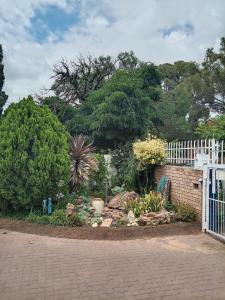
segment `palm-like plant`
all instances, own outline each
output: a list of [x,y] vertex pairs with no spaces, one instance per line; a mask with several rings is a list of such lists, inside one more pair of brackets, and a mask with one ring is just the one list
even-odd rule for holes
[[87,182],[91,173],[97,169],[97,164],[95,159],[92,153],[95,149],[92,145],[92,144],[85,145],[85,139],[83,135],[78,135],[80,136],[77,136],[72,139],[71,148],[71,161],[72,159],[71,168],[71,180],[74,191],[78,191],[82,183],[83,183]]

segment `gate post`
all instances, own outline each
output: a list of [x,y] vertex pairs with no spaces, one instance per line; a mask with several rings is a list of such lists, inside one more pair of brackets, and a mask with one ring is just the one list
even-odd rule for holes
[[207,210],[206,208],[207,204],[206,202],[208,198],[207,196],[208,194],[208,170],[207,165],[204,165],[203,170],[203,187],[202,204],[202,231],[206,231],[207,229]]

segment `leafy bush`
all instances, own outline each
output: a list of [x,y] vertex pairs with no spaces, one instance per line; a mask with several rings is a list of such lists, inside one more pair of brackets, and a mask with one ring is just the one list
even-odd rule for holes
[[179,204],[175,204],[174,208],[175,206],[176,217],[178,220],[188,222],[192,222],[196,220],[197,216],[196,210],[193,207],[193,206],[187,203],[177,203]]
[[160,193],[152,191],[148,194],[146,194],[142,200],[142,206],[143,212],[147,213],[150,212],[156,212],[160,211],[163,207],[164,202],[162,197]]
[[163,140],[156,138],[147,138],[146,140],[142,141],[138,141],[133,144],[133,151],[136,158],[139,162],[140,166],[140,168],[145,168],[147,164],[148,165],[159,165],[163,164],[166,155],[165,148],[165,144]]
[[25,219],[26,221],[34,223],[43,224],[47,224],[57,226],[81,226],[85,224],[86,222],[86,216],[80,212],[73,216],[67,217],[65,213],[65,210],[61,209],[56,209],[50,216],[46,215],[39,215],[34,213],[30,213]]
[[[51,113],[47,107],[40,107],[35,104],[31,96],[17,103],[13,104],[6,110],[0,124],[0,192],[0,208],[16,210],[22,209],[26,210],[35,207],[41,207],[42,199],[51,196],[54,200],[59,189],[57,184],[61,179],[68,184],[70,168],[69,149],[69,136],[63,126],[56,117]],[[65,185],[66,190],[69,185]]]
[[166,200],[164,204],[164,208],[168,211],[173,211],[175,208],[174,204],[169,200]]
[[86,215],[84,213],[80,212],[75,215],[67,218],[68,223],[67,224],[67,225],[72,226],[81,226],[86,224]]
[[104,198],[105,194],[106,184],[106,179],[108,174],[107,169],[105,162],[104,156],[101,154],[98,153],[94,155],[97,163],[97,169],[93,174],[90,179],[90,185],[89,183],[90,189],[91,194],[96,197]]
[[134,199],[132,200],[126,201],[124,205],[124,210],[127,214],[130,210],[134,213],[135,217],[140,217],[141,214],[143,209],[142,202],[139,201],[139,199]]
[[134,157],[132,150],[132,146],[130,142],[129,142],[125,145],[120,147],[113,151],[112,160],[112,165],[116,168],[117,172],[117,175],[112,178],[112,185],[115,186],[120,186],[124,185],[125,189],[128,190],[138,190],[138,179],[137,162]]

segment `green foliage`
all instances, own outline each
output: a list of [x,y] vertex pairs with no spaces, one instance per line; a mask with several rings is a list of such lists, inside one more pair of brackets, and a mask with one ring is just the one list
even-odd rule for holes
[[86,214],[82,213],[83,212],[79,212],[73,216],[67,218],[68,222],[68,225],[71,226],[82,226],[86,224]]
[[111,190],[113,196],[117,195],[118,194],[123,195],[124,194],[126,190],[125,191],[124,185],[120,186],[114,186]]
[[135,157],[138,161],[140,165],[140,168],[145,169],[147,165],[159,165],[163,164],[164,161],[166,156],[165,147],[165,143],[163,140],[156,138],[148,138],[143,141],[138,141],[133,144],[133,150]]
[[70,168],[68,134],[62,125],[54,115],[45,107],[36,106],[31,97],[28,98],[10,106],[6,111],[0,125],[0,174],[1,178],[0,185],[0,207],[7,209],[29,209],[35,207],[40,207],[43,199],[49,196],[55,199],[59,189],[57,183],[61,180],[68,184]]
[[95,159],[97,163],[97,169],[92,175],[90,178],[90,182],[89,184],[91,194],[96,197],[104,198],[105,194],[106,186],[106,178],[108,175],[107,169],[106,167],[105,160],[103,155],[99,153],[96,153],[95,155]]
[[207,49],[205,57],[203,64],[203,69],[201,73],[201,103],[210,107],[211,109],[220,114],[225,114],[225,37],[221,37],[220,46],[219,52],[215,52],[213,48]]
[[127,213],[131,210],[135,215],[138,219],[142,213],[154,212],[158,212],[161,211],[164,205],[164,201],[160,193],[153,191],[152,190],[149,194],[145,194],[145,195],[143,198],[126,201],[124,205],[124,211]]
[[124,205],[124,210],[127,214],[130,211],[132,211],[137,218],[140,217],[141,214],[143,210],[143,206],[141,201],[138,199],[133,199],[126,201]]
[[175,139],[179,139],[181,140],[195,138],[195,130],[200,120],[204,120],[208,118],[209,114],[209,108],[201,103],[203,86],[202,88],[201,70],[198,65],[193,62],[178,61],[173,64],[164,64],[159,66],[158,69],[163,79],[163,89],[161,101],[157,103],[157,109],[160,121],[158,127],[158,131],[162,137],[170,141]]
[[117,175],[113,178],[112,177],[112,182],[114,186],[123,186],[127,190],[138,190],[138,179],[137,162],[134,157],[132,150],[131,144],[127,143],[126,145],[118,147],[118,148],[113,151],[112,160],[112,165],[115,166],[115,167],[117,171]]
[[152,191],[150,193],[145,195],[143,199],[142,197],[142,206],[143,212],[147,213],[150,212],[156,212],[160,211],[163,207],[164,202],[162,197],[160,193]]
[[[155,94],[158,94],[156,83],[161,83],[149,78],[141,78],[142,74],[140,70],[130,72],[122,70],[119,70],[104,84],[102,88],[97,91],[90,94],[86,104],[92,107],[92,111],[89,123],[93,138],[96,145],[102,148],[116,148],[120,144],[125,144],[128,136],[132,140],[137,137],[143,136],[153,125],[154,117],[155,119],[154,108]],[[148,76],[157,76],[153,72]],[[147,68],[154,68],[151,66],[147,66]]]
[[175,209],[174,205],[170,200],[166,200],[164,203],[164,208],[168,211],[173,211]]
[[84,184],[88,182],[93,171],[94,172],[97,168],[97,166],[95,158],[92,152],[94,151],[94,147],[92,147],[92,144],[86,144],[86,141],[83,135],[80,135],[73,138],[71,144],[71,153],[70,151],[71,157],[71,180],[72,186],[74,191],[78,192],[82,184]]
[[119,226],[118,227],[122,226],[126,226],[128,222],[126,219],[120,218],[116,220],[116,222],[115,226]]
[[179,204],[175,204],[175,206],[176,218],[181,221],[188,222],[192,222],[196,220],[197,216],[196,210],[193,207],[193,206],[187,203],[177,203]]
[[209,120],[205,123],[201,124],[197,129],[197,133],[203,138],[214,138],[220,140],[225,140],[225,115],[222,115]]
[[55,226],[81,226],[85,224],[86,222],[86,218],[84,214],[80,213],[80,212],[73,216],[67,217],[64,209],[56,209],[50,216],[46,215],[42,215],[33,213],[30,213],[25,219],[26,221],[39,224],[47,224]]

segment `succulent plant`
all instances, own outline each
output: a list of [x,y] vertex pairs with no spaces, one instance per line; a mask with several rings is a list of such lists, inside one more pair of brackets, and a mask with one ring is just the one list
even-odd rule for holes
[[80,135],[73,138],[72,137],[71,148],[71,181],[73,189],[73,190],[77,192],[82,184],[87,182],[88,181],[91,174],[91,173],[97,169],[97,165],[93,152],[96,149],[91,145],[93,144],[87,144],[86,146],[84,135]]

